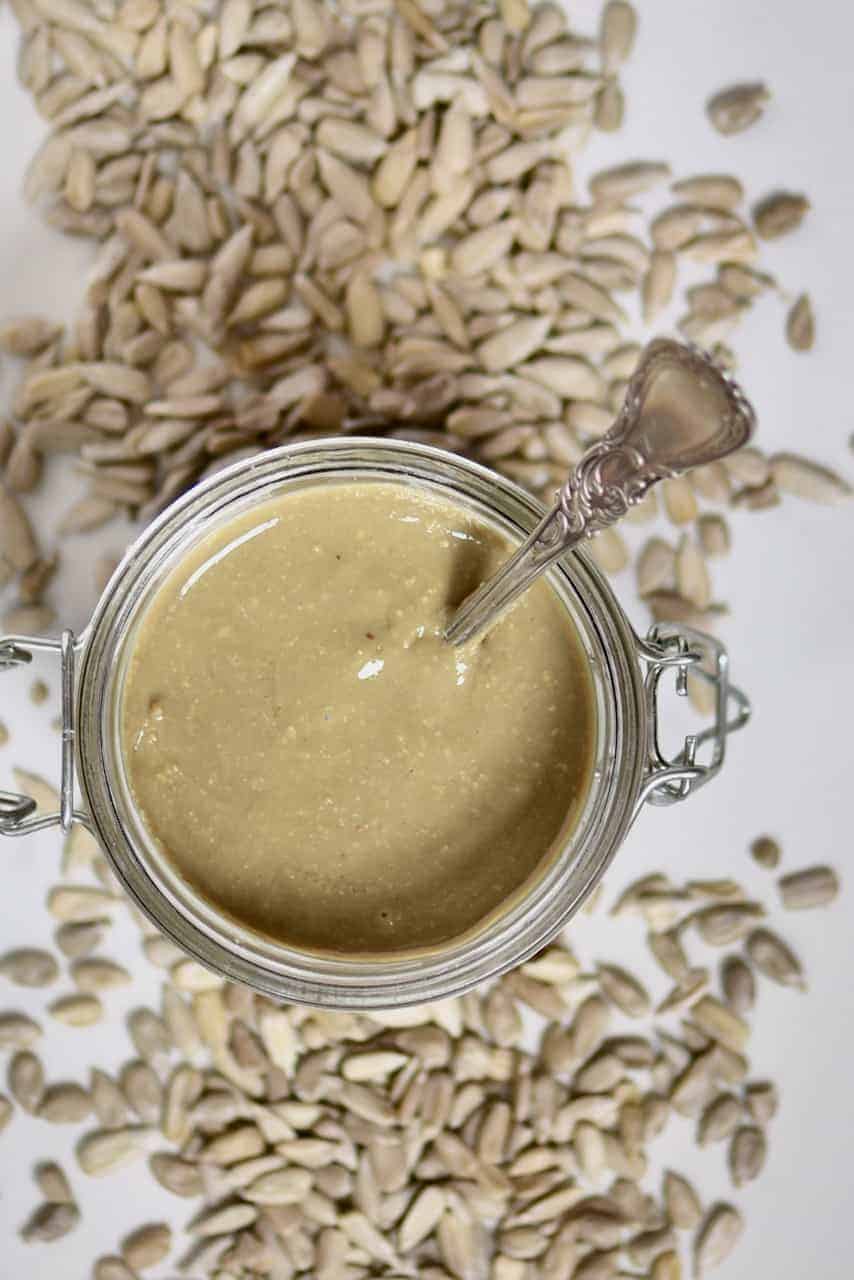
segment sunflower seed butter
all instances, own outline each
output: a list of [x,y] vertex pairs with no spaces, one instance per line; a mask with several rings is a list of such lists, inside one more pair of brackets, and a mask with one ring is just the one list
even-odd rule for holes
[[172,569],[145,610],[132,641],[120,712],[123,752],[131,790],[149,832],[184,879],[235,920],[289,945],[322,952],[383,953],[436,946],[478,929],[544,871],[584,805],[592,767],[595,709],[587,659],[570,616],[547,582],[536,584],[487,638],[460,651],[445,643],[441,633],[453,609],[512,549],[503,535],[462,508],[402,484],[378,483],[316,486],[257,505],[211,532]]

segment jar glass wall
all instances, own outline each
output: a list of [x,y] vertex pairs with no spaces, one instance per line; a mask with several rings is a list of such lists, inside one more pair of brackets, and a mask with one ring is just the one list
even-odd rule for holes
[[548,942],[592,891],[622,840],[634,815],[647,757],[646,709],[636,639],[608,586],[586,556],[575,552],[549,570],[549,582],[571,617],[587,655],[595,693],[597,725],[593,776],[584,809],[541,876],[479,931],[431,950],[369,959],[300,952],[250,930],[224,914],[184,882],[150,836],[136,811],[127,781],[119,734],[120,693],[136,629],[163,579],[199,539],[249,507],[301,487],[353,482],[391,481],[421,487],[463,507],[517,542],[527,535],[543,514],[539,504],[514,484],[477,465],[427,447],[400,442],[340,439],[285,447],[225,470],[169,508],[128,550],[79,644],[76,718],[79,780],[92,826],[107,851],[117,876],[142,910],[178,944],[212,969],[278,998],[342,1008],[389,1007],[454,995],[525,960]]

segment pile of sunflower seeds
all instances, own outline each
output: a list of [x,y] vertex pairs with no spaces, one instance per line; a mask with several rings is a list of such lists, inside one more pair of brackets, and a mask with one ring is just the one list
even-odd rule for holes
[[[759,987],[765,981],[802,991],[807,983],[798,956],[767,920],[766,907],[731,878],[674,883],[666,874],[648,874],[623,891],[610,915],[640,925],[662,981],[655,992],[631,972],[606,961],[583,965],[564,938],[493,985],[457,999],[403,1010],[356,1014],[280,1005],[210,974],[153,931],[117,891],[102,855],[84,829],[75,828],[65,842],[62,880],[47,894],[58,952],[19,948],[0,957],[0,978],[23,987],[66,987],[49,1011],[87,1000],[101,1017],[112,989],[132,981],[129,973],[102,953],[116,912],[126,907],[138,920],[145,960],[163,972],[160,1009],[135,1008],[126,1019],[133,1057],[114,1073],[93,1066],[88,1082],[47,1081],[38,1054],[42,1025],[18,1009],[0,1013],[0,1047],[8,1053],[8,1098],[0,1097],[0,1124],[12,1121],[14,1105],[49,1124],[86,1126],[75,1146],[80,1172],[95,1179],[144,1159],[157,1183],[187,1203],[189,1247],[173,1263],[181,1273],[231,1280],[260,1275],[285,1279],[305,1272],[322,1280],[417,1276],[423,1280],[604,1280],[628,1274],[653,1280],[680,1280],[685,1257],[701,1275],[729,1255],[744,1228],[734,1202],[705,1203],[695,1185],[673,1168],[650,1186],[655,1138],[679,1117],[692,1123],[698,1146],[724,1146],[734,1193],[761,1174],[778,1099],[776,1084],[753,1073],[747,1050]],[[57,1240],[75,1228],[80,1216],[68,1179],[54,1163],[42,1163],[34,1171],[43,1199],[20,1230],[28,1242]],[[92,1280],[129,1280],[173,1252],[173,1233],[166,1223],[147,1222],[93,1263]],[[779,908],[800,911],[832,903],[840,886],[831,867],[817,866],[783,873],[776,882]],[[781,847],[766,835],[750,847],[759,867],[779,867]],[[91,1024],[90,1016],[60,1019],[74,1028]],[[41,781],[42,803],[55,802]]]
[[[638,19],[626,0],[608,0],[595,36],[573,30],[561,5],[512,0],[303,0],[288,6],[256,0],[10,0],[21,26],[20,77],[50,129],[30,167],[25,194],[58,230],[96,242],[95,260],[76,320],[68,330],[40,316],[18,317],[0,330],[0,348],[23,362],[8,421],[0,429],[0,578],[17,584],[18,601],[3,620],[8,630],[43,630],[52,620],[43,598],[58,565],[57,552],[42,550],[19,499],[39,485],[45,457],[63,453],[89,486],[52,531],[62,537],[94,529],[124,511],[144,522],[199,479],[227,463],[287,441],[358,432],[424,441],[473,456],[547,498],[581,453],[614,420],[643,337],[628,318],[635,297],[651,326],[673,299],[680,274],[687,282],[678,330],[733,368],[732,334],[757,297],[783,292],[758,262],[762,243],[793,231],[810,210],[805,195],[774,190],[747,210],[741,180],[718,172],[675,180],[665,159],[634,160],[597,173],[580,190],[573,167],[598,130],[615,130],[624,114],[619,72],[634,43]],[[851,492],[840,476],[806,458],[750,450],[665,487],[662,511],[683,539],[672,555],[693,563],[689,589],[659,561],[656,587],[643,590],[654,618],[714,625],[724,607],[710,600],[705,559],[730,545],[725,524],[702,524],[701,506],[767,509],[785,493],[833,503]],[[715,94],[707,108],[714,127],[731,134],[754,123],[770,98],[764,84],[742,84]],[[789,311],[784,330],[795,351],[811,348],[816,328],[809,297],[802,293]],[[616,573],[631,560],[624,532],[610,530],[591,545],[602,568]],[[631,515],[639,523],[654,519],[659,500],[653,495]],[[647,193],[665,193],[657,213],[646,213]]]
[[[68,330],[40,316],[17,317],[0,330],[0,349],[22,365],[8,420],[0,426],[0,579],[18,592],[6,629],[41,632],[52,624],[45,595],[60,563],[25,511],[48,457],[62,455],[89,487],[49,534],[85,533],[126,512],[144,521],[218,466],[287,441],[360,432],[427,441],[482,460],[545,497],[614,418],[644,335],[629,318],[637,299],[647,327],[684,295],[678,330],[734,368],[733,334],[757,298],[786,296],[759,261],[764,242],[794,231],[810,210],[802,193],[774,190],[748,208],[742,181],[727,173],[674,177],[664,159],[629,160],[576,185],[575,158],[623,120],[620,69],[635,43],[636,13],[624,0],[605,3],[597,35],[571,30],[562,6],[515,0],[295,0],[287,7],[258,0],[9,0],[23,31],[18,74],[51,129],[27,176],[26,195],[60,231],[95,241],[95,260],[76,320]],[[486,991],[415,1010],[355,1015],[281,1006],[213,977],[139,919],[145,960],[164,973],[160,1009],[136,1008],[127,1021],[133,1056],[118,1073],[93,1067],[89,1081],[47,1081],[37,1052],[43,1026],[23,1010],[0,1011],[0,1048],[8,1054],[8,1097],[0,1095],[0,1127],[20,1109],[48,1124],[87,1125],[76,1147],[80,1172],[93,1178],[144,1158],[156,1182],[189,1202],[192,1247],[177,1269],[232,1280],[252,1275],[517,1280],[604,1280],[620,1274],[679,1280],[686,1256],[701,1274],[729,1255],[743,1227],[734,1203],[710,1203],[675,1169],[650,1187],[648,1148],[672,1117],[689,1117],[700,1145],[725,1144],[734,1190],[760,1174],[778,1094],[772,1081],[754,1078],[746,1049],[757,988],[764,980],[803,990],[804,969],[761,905],[730,879],[675,884],[664,874],[647,876],[622,894],[612,913],[639,922],[666,981],[660,993],[613,964],[583,965],[563,939]],[[731,548],[724,508],[766,509],[788,494],[833,503],[851,492],[836,473],[803,457],[750,450],[663,488],[660,508],[679,538],[649,537],[634,557],[639,589],[654,615],[713,626],[724,607],[713,599],[709,562]],[[75,827],[63,848],[62,880],[47,897],[58,952],[21,947],[0,957],[0,982],[40,988],[67,983],[47,1009],[58,1035],[79,1035],[109,1014],[110,993],[133,977],[103,951],[122,899],[91,837]],[[50,1162],[34,1170],[41,1201],[21,1230],[27,1241],[57,1240],[75,1227],[80,1213],[65,1172]],[[128,1280],[171,1255],[170,1227],[151,1221],[93,1263],[92,1280]],[[715,93],[706,107],[714,128],[729,134],[755,124],[770,101],[765,85],[749,83]],[[830,867],[783,874],[780,905],[800,910],[831,902],[839,887]],[[784,334],[795,352],[815,343],[813,305],[803,292],[789,307]],[[592,544],[601,566],[615,573],[630,563],[631,527]],[[48,783],[20,774],[18,784],[47,810],[58,807]],[[762,836],[751,849],[759,867],[779,865],[777,842]],[[653,496],[631,516],[642,525],[660,509]]]

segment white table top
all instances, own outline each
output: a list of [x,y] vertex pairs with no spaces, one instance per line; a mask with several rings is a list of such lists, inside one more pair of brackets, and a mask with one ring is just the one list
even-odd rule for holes
[[[854,182],[850,139],[852,16],[848,6],[825,0],[810,5],[760,0],[653,0],[641,6],[642,29],[635,56],[624,77],[629,117],[623,134],[595,141],[587,160],[596,167],[638,156],[668,158],[677,173],[735,170],[755,197],[778,185],[808,192],[815,208],[801,232],[770,247],[764,259],[794,293],[808,287],[816,304],[819,337],[813,354],[797,357],[783,343],[781,309],[768,301],[755,310],[736,339],[743,380],[759,411],[761,446],[802,450],[854,473],[854,458],[846,448],[851,419]],[[608,895],[645,870],[668,868],[676,876],[736,876],[773,900],[773,880],[747,858],[747,843],[764,829],[782,838],[786,869],[828,860],[847,875],[851,841],[852,618],[854,611],[852,513],[787,501],[774,511],[734,515],[736,554],[714,568],[716,587],[734,611],[721,630],[731,650],[734,677],[755,701],[755,721],[733,744],[724,776],[684,807],[642,814],[608,880]],[[848,882],[832,911],[776,917],[806,964],[811,988],[806,996],[763,985],[751,1043],[754,1073],[780,1081],[783,1109],[771,1129],[769,1163],[760,1181],[734,1197],[748,1219],[743,1242],[719,1273],[726,1280],[802,1280],[808,1273],[835,1280],[850,1276],[854,1226],[850,1205],[854,1007],[849,979],[852,888]],[[112,1250],[126,1230],[148,1219],[184,1220],[185,1206],[159,1190],[141,1166],[91,1183],[78,1171],[71,1153],[79,1128],[52,1127],[18,1113],[0,1140],[0,1273],[22,1280],[44,1273],[83,1278],[96,1255]],[[0,117],[4,122],[4,163],[0,171],[2,313],[31,310],[70,314],[89,249],[46,230],[19,199],[20,180],[42,127],[15,80],[13,23],[5,10],[0,15]],[[111,1019],[90,1031],[51,1027],[39,1050],[51,1078],[85,1079],[89,1064],[116,1067],[131,1055],[121,1015],[156,998],[157,976],[143,968],[135,927],[123,918],[107,952],[135,968],[133,989],[106,995]],[[52,832],[3,847],[2,946],[52,944],[43,894],[58,872],[59,841]],[[60,1156],[83,1206],[83,1224],[59,1246],[24,1246],[16,1230],[38,1200],[29,1169],[37,1159]],[[3,786],[13,762],[52,776],[57,736],[49,729],[55,706],[31,707],[24,678],[6,675],[0,714],[12,730],[12,743],[0,751]],[[710,130],[701,106],[710,92],[737,79],[766,78],[774,94],[765,121],[743,136],[724,140]],[[722,1150],[696,1151],[684,1122],[671,1127],[658,1149],[664,1162],[693,1174],[708,1200],[730,1195]],[[95,540],[69,539],[57,598],[63,622],[79,629],[95,601],[91,570]],[[636,964],[643,953],[640,929],[597,919],[581,921],[576,932],[580,954]],[[27,993],[1,980],[0,1007],[40,1011],[56,991]],[[70,503],[67,478],[53,481],[41,509],[55,511]],[[599,6],[592,0],[575,0],[579,27]],[[110,530],[99,540],[105,549],[121,549],[122,531]],[[627,574],[616,586],[639,622]],[[10,379],[4,368],[1,394],[9,395]]]

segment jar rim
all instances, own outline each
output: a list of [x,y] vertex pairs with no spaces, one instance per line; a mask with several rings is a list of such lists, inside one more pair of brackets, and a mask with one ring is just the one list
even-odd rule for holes
[[417,484],[478,504],[523,538],[543,516],[543,506],[516,484],[477,463],[420,443],[367,437],[335,438],[289,444],[231,465],[190,490],[147,527],[126,552],[79,641],[77,713],[80,784],[91,821],[125,890],[157,927],[208,968],[278,998],[349,1009],[404,1006],[458,994],[530,957],[557,933],[597,884],[631,824],[643,775],[646,737],[645,702],[634,634],[611,589],[587,554],[574,552],[558,561],[549,575],[584,611],[602,676],[600,713],[609,717],[601,742],[598,808],[580,818],[551,867],[516,904],[476,934],[430,951],[374,960],[330,958],[288,948],[246,929],[164,871],[141,845],[141,825],[119,777],[121,769],[111,728],[120,653],[130,628],[166,571],[226,512],[263,501],[292,485],[366,476]]

